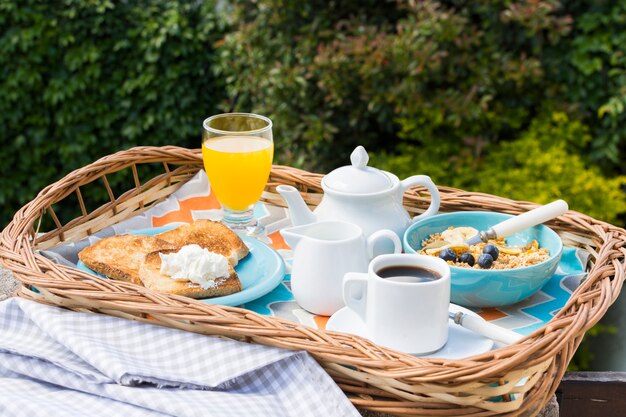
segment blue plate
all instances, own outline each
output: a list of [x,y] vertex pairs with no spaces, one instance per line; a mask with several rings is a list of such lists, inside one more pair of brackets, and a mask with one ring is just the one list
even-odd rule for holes
[[[242,291],[226,296],[202,299],[198,300],[208,303],[230,306],[237,306],[254,300],[268,293],[278,286],[284,277],[285,267],[282,257],[272,248],[252,237],[240,235],[240,237],[249,248],[249,254],[239,262],[235,269],[243,287]],[[164,227],[143,229],[129,232],[138,235],[155,235],[175,228],[178,225],[169,225]],[[105,278],[88,268],[84,263],[78,260],[77,269]]]

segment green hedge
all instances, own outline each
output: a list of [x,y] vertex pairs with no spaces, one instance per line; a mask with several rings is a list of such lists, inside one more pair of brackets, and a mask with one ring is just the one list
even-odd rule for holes
[[253,111],[268,115],[275,121],[276,161],[322,172],[346,163],[350,150],[362,143],[373,153],[373,163],[402,175],[419,172],[431,175],[437,183],[540,202],[564,197],[573,208],[609,221],[622,223],[626,207],[624,191],[626,168],[620,164],[626,141],[626,1],[456,1],[382,2],[375,0],[297,1],[293,0],[169,1],[110,2],[102,0],[51,2],[0,2],[0,138],[6,162],[0,168],[0,224],[6,223],[14,211],[45,185],[100,156],[136,145],[176,144],[193,148],[199,145],[201,119],[213,113],[232,110]]
[[33,198],[40,189],[71,171],[112,152],[138,145],[159,145],[172,144],[198,148],[201,135],[201,120],[207,115],[217,112],[217,103],[223,99],[223,83],[212,74],[216,57],[213,45],[223,37],[226,26],[212,1],[198,2],[158,0],[121,2],[97,0],[68,0],[61,2],[0,1],[0,138],[4,163],[0,164],[0,225],[6,224],[20,205]]
[[626,1],[478,1],[360,2],[311,2],[305,7],[296,7],[297,1],[263,0],[257,6],[245,1],[236,2],[234,28],[219,51],[221,71],[229,80],[227,91],[239,110],[250,108],[273,116],[279,131],[277,153],[282,162],[325,171],[346,162],[351,148],[361,143],[378,155],[372,161],[403,176],[418,172],[431,175],[437,183],[499,194],[512,198],[542,202],[561,197],[569,201],[572,208],[617,223],[626,211],[624,166],[620,165],[626,142]]

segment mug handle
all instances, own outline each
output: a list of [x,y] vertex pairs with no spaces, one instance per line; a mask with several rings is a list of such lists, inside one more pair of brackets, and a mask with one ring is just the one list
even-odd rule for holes
[[402,244],[397,234],[389,229],[384,229],[377,231],[367,238],[367,253],[370,260],[374,257],[374,248],[377,241],[383,239],[387,239],[391,240],[394,246],[393,254],[398,254],[402,252]]
[[[369,275],[368,273],[349,272],[344,275],[343,282],[343,300],[346,306],[354,311],[365,323],[366,319],[367,293]],[[360,293],[360,297],[354,295]]]
[[423,213],[414,217],[412,220],[413,223],[419,219],[428,217],[437,214],[440,207],[440,195],[439,191],[431,178],[425,175],[414,175],[400,182],[400,188],[403,196],[405,191],[414,186],[424,186],[431,193],[431,203],[428,209]]

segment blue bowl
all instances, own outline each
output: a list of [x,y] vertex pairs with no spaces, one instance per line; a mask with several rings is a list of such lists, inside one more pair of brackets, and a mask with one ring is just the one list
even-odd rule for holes
[[[468,307],[497,307],[516,303],[530,296],[543,287],[554,273],[559,263],[562,254],[563,246],[561,239],[553,230],[543,225],[538,225],[507,237],[507,245],[522,246],[534,240],[538,241],[540,248],[547,248],[551,258],[539,264],[515,269],[499,270],[464,268],[451,266],[451,302]],[[420,250],[422,241],[435,233],[439,233],[450,227],[470,226],[480,230],[486,230],[490,227],[513,216],[492,212],[455,212],[433,216],[418,221],[408,228],[404,234],[403,245],[406,253],[415,253]]]

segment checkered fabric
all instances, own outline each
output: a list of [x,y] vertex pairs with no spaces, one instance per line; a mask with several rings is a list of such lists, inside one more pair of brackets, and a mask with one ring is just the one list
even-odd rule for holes
[[227,340],[101,315],[78,313],[40,304],[32,301],[13,298],[0,303],[0,416],[125,416],[359,416],[358,412],[323,369],[305,352],[296,352]]

